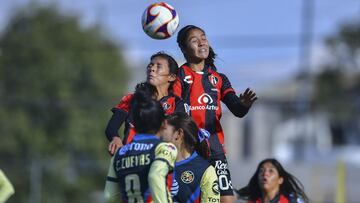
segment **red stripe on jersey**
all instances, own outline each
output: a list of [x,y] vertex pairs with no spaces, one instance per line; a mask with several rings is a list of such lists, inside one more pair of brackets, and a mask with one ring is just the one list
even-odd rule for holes
[[[210,98],[205,94],[203,85],[202,84],[202,78],[203,74],[197,73],[190,68],[186,66],[184,66],[185,77],[185,81],[191,85],[191,89],[191,93],[188,101],[190,108],[191,115],[194,120],[200,128],[205,128],[205,123],[206,115],[205,117],[207,101],[210,100],[211,102],[211,98]],[[192,85],[190,84],[195,84],[197,85]]]
[[150,193],[148,197],[145,201],[145,203],[152,203],[153,201],[152,196]]
[[134,127],[131,123],[130,126],[131,126],[129,130],[129,131],[125,144],[127,144],[131,142],[136,134],[136,132]]
[[173,180],[173,173],[171,172],[170,174],[169,172],[166,178],[166,185],[168,190],[170,191],[171,189],[172,184]]
[[[194,200],[194,202],[192,203],[201,203],[201,193],[198,198]],[[206,202],[206,201],[205,200],[205,202]]]
[[[280,198],[278,203],[289,203],[289,201],[284,195],[280,195]],[[256,201],[249,201],[246,203],[262,203],[261,199],[257,199]]]
[[132,94],[128,94],[124,96],[121,100],[117,106],[115,106],[115,108],[120,109],[121,109],[126,112],[128,113],[130,108],[130,104],[132,99],[134,95]]
[[221,98],[223,98],[227,93],[231,92],[235,92],[234,89],[230,88],[226,89],[226,90],[222,92]]
[[174,83],[173,88],[173,93],[179,97],[181,98],[182,94],[182,90],[181,79],[178,77],[177,77]]

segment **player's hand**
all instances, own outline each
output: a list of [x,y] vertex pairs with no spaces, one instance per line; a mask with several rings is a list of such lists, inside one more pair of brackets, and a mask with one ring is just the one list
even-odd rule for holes
[[248,88],[241,94],[240,95],[240,100],[243,105],[248,108],[251,107],[252,104],[258,99],[255,92],[253,91],[249,88]]
[[109,145],[108,150],[111,155],[113,155],[117,150],[119,148],[123,146],[122,142],[120,138],[121,137],[116,136],[115,135]]

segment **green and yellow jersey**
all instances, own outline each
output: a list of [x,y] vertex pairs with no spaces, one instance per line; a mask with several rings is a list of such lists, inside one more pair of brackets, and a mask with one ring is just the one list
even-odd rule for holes
[[167,178],[169,172],[173,169],[177,154],[177,150],[174,144],[162,142],[154,135],[147,135],[139,134],[134,137],[132,142],[120,148],[112,158],[109,169],[105,190],[105,197],[108,202],[139,202],[159,202],[163,203],[172,202],[172,200],[168,189],[172,183]]
[[6,202],[7,199],[15,192],[13,187],[12,185],[1,169],[0,170],[0,203]]

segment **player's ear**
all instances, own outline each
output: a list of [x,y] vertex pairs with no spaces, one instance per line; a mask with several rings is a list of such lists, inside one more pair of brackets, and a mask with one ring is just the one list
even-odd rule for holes
[[169,82],[174,82],[176,79],[176,75],[174,74],[170,74],[169,77]]
[[280,186],[283,182],[283,177],[280,177],[279,180],[278,184],[279,183]]
[[179,140],[183,139],[184,133],[183,129],[179,128],[181,129],[178,129],[176,135],[175,140]]

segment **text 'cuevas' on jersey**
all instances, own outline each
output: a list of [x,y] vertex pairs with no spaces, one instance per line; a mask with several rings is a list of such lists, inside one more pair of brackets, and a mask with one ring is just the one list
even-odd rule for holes
[[[174,145],[160,141],[159,138],[154,135],[147,135],[137,134],[131,143],[127,144],[120,148],[114,156],[114,160],[113,165],[115,173],[117,177],[121,192],[124,202],[152,202],[152,198],[148,180],[150,168],[152,163],[157,160],[166,162],[169,168],[173,168],[176,157],[176,149]],[[168,174],[166,188],[160,188],[162,192],[168,190],[171,185],[172,173]]]

